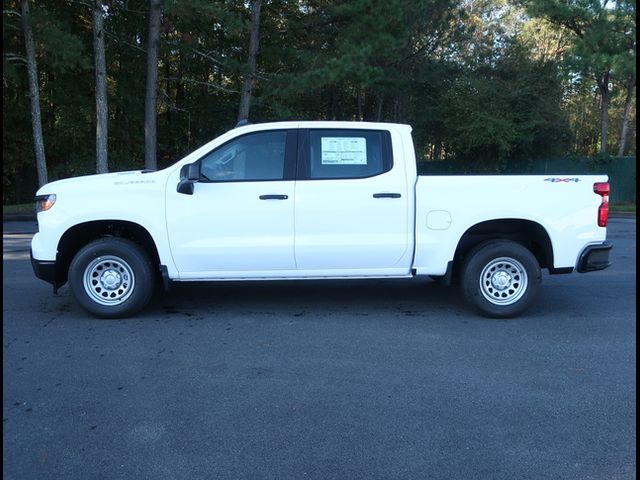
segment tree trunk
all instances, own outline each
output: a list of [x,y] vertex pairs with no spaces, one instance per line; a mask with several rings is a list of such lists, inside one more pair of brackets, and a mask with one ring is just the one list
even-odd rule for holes
[[108,172],[108,115],[107,92],[106,65],[105,52],[104,13],[102,0],[94,0],[93,5],[93,23],[95,66],[96,96],[96,173],[104,173]]
[[[165,76],[166,80],[165,83],[165,87],[166,97],[169,103],[169,99],[171,99],[171,89],[172,87],[171,82],[169,79],[171,76],[171,64],[168,59],[164,62],[165,70]],[[166,119],[167,131],[171,132],[172,130],[173,113],[172,113],[175,109],[176,105],[169,104],[167,109],[166,110]]]
[[442,149],[443,145],[440,141],[436,141],[438,142],[434,145],[434,151],[433,160],[438,161],[442,159]]
[[249,52],[247,62],[247,73],[245,77],[241,95],[238,117],[238,122],[242,120],[247,120],[249,116],[250,104],[253,86],[255,79],[257,52],[259,48],[259,37],[260,15],[262,0],[252,0],[251,4],[252,8],[251,25]]
[[377,105],[376,119],[377,123],[382,121],[382,116],[383,102],[384,98],[382,94],[380,94],[378,98]]
[[600,96],[601,122],[601,137],[600,154],[605,155],[607,152],[607,137],[609,118],[608,111],[610,98],[609,97],[610,92],[609,89],[609,80],[610,72],[606,71],[598,80],[598,85]]
[[627,144],[628,138],[628,130],[630,118],[630,113],[633,96],[633,91],[635,87],[636,82],[635,78],[630,78],[627,83],[627,89],[624,108],[622,127],[619,145],[618,156],[623,156],[625,152]]
[[333,87],[329,87],[330,96],[329,113],[328,118],[331,120],[335,121],[337,118],[337,96],[336,89]]
[[162,13],[161,0],[150,0],[149,30],[148,37],[147,64],[146,96],[145,101],[145,168],[151,170],[157,170],[157,159],[156,152],[157,134],[156,130],[157,110],[156,106],[157,98],[158,58],[161,19]]
[[38,182],[40,187],[48,183],[48,179],[43,135],[42,130],[37,67],[33,34],[31,27],[29,15],[29,4],[28,0],[21,0],[21,18],[25,41],[30,99],[32,127]]

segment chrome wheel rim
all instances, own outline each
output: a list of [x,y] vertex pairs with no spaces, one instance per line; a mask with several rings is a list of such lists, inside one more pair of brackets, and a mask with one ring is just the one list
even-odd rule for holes
[[490,303],[501,306],[510,305],[518,301],[526,293],[528,282],[528,275],[523,265],[515,259],[507,257],[501,257],[493,260],[486,265],[480,276],[480,290],[482,294]]
[[101,305],[110,306],[116,305],[121,303],[130,297],[133,292],[135,285],[135,277],[131,268],[128,263],[121,258],[114,256],[102,256],[95,259],[86,267],[83,277],[83,284],[86,292],[92,300]]

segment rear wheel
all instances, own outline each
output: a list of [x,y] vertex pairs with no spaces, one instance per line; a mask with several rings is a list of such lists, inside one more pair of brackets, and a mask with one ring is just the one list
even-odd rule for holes
[[483,315],[494,318],[507,318],[517,316],[529,307],[535,299],[541,287],[541,270],[537,260],[533,254],[523,246],[515,242],[506,240],[493,240],[479,245],[468,254],[462,266],[462,287],[465,300]]
[[84,309],[96,317],[105,318],[120,318],[133,315],[146,306],[150,300],[154,290],[154,275],[152,265],[146,252],[134,242],[122,238],[108,237],[91,242],[78,252],[71,263],[69,270],[69,285],[73,296]]

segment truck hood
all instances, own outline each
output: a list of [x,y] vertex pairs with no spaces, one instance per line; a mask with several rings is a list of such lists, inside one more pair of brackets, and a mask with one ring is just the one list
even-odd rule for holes
[[126,185],[130,188],[137,185],[141,186],[145,185],[158,184],[164,177],[160,171],[146,172],[139,170],[134,171],[129,171],[90,175],[70,178],[54,181],[47,184],[40,188],[35,195],[58,194],[65,191],[72,190],[81,191],[99,189],[95,192],[99,193],[115,188]]

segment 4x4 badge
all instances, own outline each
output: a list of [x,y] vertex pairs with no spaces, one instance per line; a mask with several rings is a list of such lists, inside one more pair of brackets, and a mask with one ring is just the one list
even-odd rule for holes
[[570,178],[566,177],[566,178],[551,177],[549,178],[544,179],[544,181],[548,181],[554,183],[559,183],[563,182],[565,183],[574,182],[578,182],[581,180],[578,178]]

